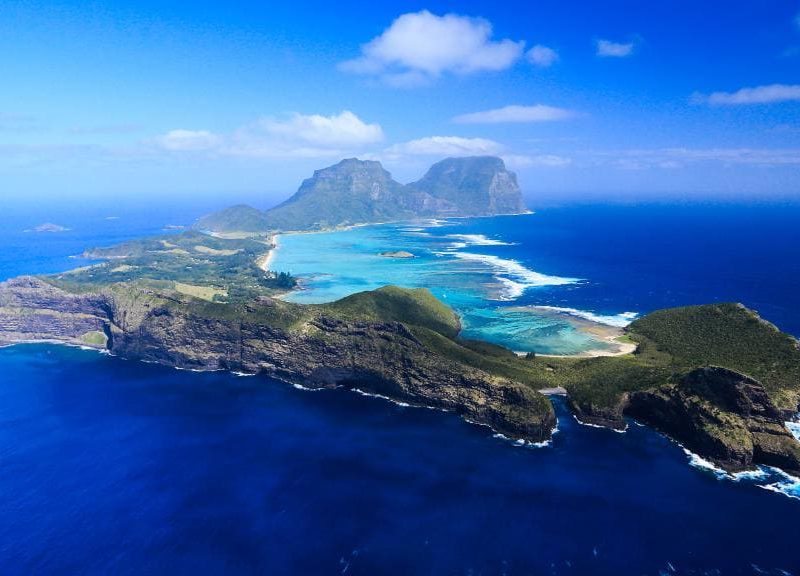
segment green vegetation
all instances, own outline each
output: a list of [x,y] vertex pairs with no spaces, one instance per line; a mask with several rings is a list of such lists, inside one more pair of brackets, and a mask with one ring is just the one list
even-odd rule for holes
[[456,336],[460,328],[458,317],[450,308],[442,303],[427,289],[404,289],[393,286],[387,286],[377,290],[358,293],[332,303],[317,307],[322,312],[344,319],[363,320],[385,322],[398,322],[430,329],[451,338]]
[[629,328],[630,335],[640,343],[640,355],[652,361],[664,363],[677,371],[705,365],[723,366],[750,376],[761,382],[779,408],[796,409],[800,395],[800,352],[797,340],[781,332],[773,325],[763,320],[754,312],[739,304],[717,304],[656,311],[634,322]]
[[335,165],[316,171],[312,177],[305,180],[294,195],[278,206],[264,212],[243,205],[235,206],[202,218],[197,224],[197,229],[219,233],[249,234],[276,231],[316,230],[359,224],[404,220],[424,217],[469,216],[524,212],[526,208],[514,174],[507,171],[501,158],[494,157],[448,158],[434,165],[422,179],[413,184],[403,185],[393,179],[379,162],[346,159]]
[[104,348],[106,345],[108,340],[106,335],[102,332],[98,331],[95,331],[84,334],[81,339],[86,345],[100,348]]
[[[623,338],[639,345],[635,355],[591,358],[561,358],[531,355],[519,356],[502,347],[484,342],[458,339],[460,323],[454,312],[425,289],[409,290],[391,286],[364,292],[324,305],[296,305],[272,297],[295,286],[295,280],[287,274],[266,272],[257,265],[272,246],[269,238],[223,239],[192,231],[88,251],[86,255],[106,262],[47,278],[49,282],[74,293],[109,292],[134,315],[157,306],[189,307],[194,314],[223,321],[250,322],[288,331],[310,330],[314,320],[324,317],[343,321],[398,322],[407,326],[419,342],[435,354],[497,377],[515,380],[536,389],[563,387],[568,391],[574,407],[620,420],[625,398],[633,392],[655,390],[674,384],[696,367],[716,365],[743,373],[761,382],[774,405],[785,411],[796,410],[800,399],[800,350],[796,341],[739,304],[723,304],[687,307],[653,312],[631,324]],[[85,342],[101,346],[105,335],[98,333],[84,336]]]
[[420,180],[409,185],[413,189],[449,203],[458,208],[459,213],[479,215],[486,214],[503,214],[524,212],[526,208],[520,194],[515,175],[506,170],[503,160],[497,157],[485,156],[469,158],[449,158],[434,164]]
[[636,391],[649,390],[674,381],[680,376],[699,366],[716,365],[747,374],[762,382],[772,401],[781,409],[796,410],[800,399],[800,353],[796,340],[759,318],[754,312],[736,304],[722,304],[671,309],[654,312],[633,323],[625,336],[640,345],[635,354],[613,357],[583,358],[520,357],[504,348],[483,342],[453,340],[436,333],[419,329],[413,330],[420,340],[446,357],[488,372],[520,381],[538,389],[561,386],[567,389],[574,404],[605,409],[618,409],[625,394]]
[[75,270],[48,278],[50,282],[71,292],[92,292],[114,284],[132,283],[162,291],[172,290],[185,295],[218,302],[240,302],[289,290],[295,286],[295,280],[287,273],[266,272],[257,265],[258,259],[271,249],[270,240],[248,239],[235,240],[216,238],[193,230],[179,234],[133,241],[107,248],[98,248],[87,251],[84,257],[107,261],[101,264]]
[[212,232],[240,232],[248,234],[261,233],[269,230],[270,228],[265,216],[265,213],[247,205],[237,205],[204,217],[199,220],[196,227],[201,230]]

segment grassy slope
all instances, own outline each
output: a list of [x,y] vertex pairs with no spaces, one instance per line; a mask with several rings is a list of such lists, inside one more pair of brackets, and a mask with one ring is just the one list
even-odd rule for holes
[[[254,261],[268,249],[264,242],[250,239],[224,240],[193,232],[127,243],[110,249],[94,251],[94,256],[114,259],[109,262],[49,278],[51,282],[71,291],[113,290],[120,297],[130,298],[137,293],[173,294],[183,284],[193,288],[176,301],[161,299],[168,305],[190,305],[200,314],[223,319],[251,320],[290,330],[301,327],[316,316],[324,315],[342,319],[403,323],[409,326],[420,341],[441,355],[492,374],[520,381],[536,389],[558,386],[566,387],[575,403],[614,408],[626,392],[651,388],[669,382],[673,375],[684,373],[697,366],[717,365],[743,372],[761,381],[775,404],[784,409],[796,408],[800,394],[800,353],[796,341],[739,304],[726,304],[686,307],[654,312],[632,323],[627,335],[639,344],[638,353],[629,356],[583,359],[559,358],[524,359],[503,348],[486,343],[458,340],[459,323],[455,313],[425,289],[409,290],[388,286],[375,291],[359,293],[330,304],[302,306],[265,298],[284,288],[257,267]],[[190,296],[202,295],[207,299],[228,290],[227,302],[210,302]]]
[[265,274],[256,264],[257,259],[271,249],[267,243],[253,239],[230,240],[217,238],[191,231],[180,234],[133,241],[111,247],[89,250],[86,255],[92,258],[108,260],[101,264],[50,277],[50,281],[58,286],[73,292],[95,291],[105,286],[122,283],[134,283],[146,285],[158,290],[175,290],[186,293],[190,291],[213,299],[215,294],[221,299],[232,302],[246,301],[261,296],[273,294],[294,287],[294,282],[290,277]]
[[404,289],[393,286],[387,286],[374,291],[358,293],[335,302],[317,307],[323,312],[340,318],[387,322],[394,321],[427,328],[451,338],[456,336],[460,328],[458,317],[451,309],[442,303],[427,289]]
[[444,355],[492,373],[515,379],[537,388],[560,386],[567,388],[574,402],[605,408],[615,408],[626,392],[654,388],[695,367],[707,365],[723,366],[749,375],[761,381],[772,399],[782,409],[796,409],[800,396],[800,353],[795,340],[759,318],[755,313],[739,305],[723,304],[670,309],[651,313],[629,326],[629,336],[641,346],[635,355],[583,359],[561,358],[538,358],[531,360],[509,354],[507,350],[489,345],[449,340],[437,334],[417,330],[418,337]]
[[200,230],[204,230],[214,232],[232,232],[263,233],[269,231],[270,227],[265,217],[265,213],[255,208],[245,205],[236,205],[201,218],[197,223],[195,227]]
[[668,355],[670,366],[677,371],[703,365],[718,365],[744,373],[762,382],[769,395],[779,407],[789,409],[796,407],[800,396],[800,350],[795,339],[781,332],[773,325],[760,319],[756,313],[738,304],[716,304],[657,311],[634,322],[629,328],[631,335],[639,340],[643,356]]

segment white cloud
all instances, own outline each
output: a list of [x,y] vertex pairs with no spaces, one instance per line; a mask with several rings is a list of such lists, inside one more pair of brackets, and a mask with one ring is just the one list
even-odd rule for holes
[[214,134],[205,130],[173,130],[157,138],[156,143],[163,149],[179,152],[210,152],[223,156],[289,158],[294,157],[305,158],[337,156],[347,153],[359,152],[363,147],[383,140],[384,135],[380,124],[367,124],[351,111],[344,111],[339,114],[328,116],[295,114],[284,120],[266,118],[238,129],[228,134]]
[[619,43],[604,39],[600,39],[596,41],[596,55],[600,57],[616,57],[618,58],[630,56],[634,50],[634,43]]
[[158,143],[164,148],[171,151],[196,151],[209,150],[213,148],[220,142],[220,138],[214,134],[206,130],[196,130],[176,129],[168,132],[157,139]]
[[542,122],[564,120],[574,117],[575,113],[566,109],[539,104],[529,106],[511,105],[500,108],[465,114],[457,116],[452,120],[457,123],[472,124],[519,123]]
[[339,68],[346,72],[377,77],[390,84],[406,86],[426,82],[436,78],[447,72],[464,75],[484,71],[494,71],[506,69],[519,59],[524,49],[524,42],[515,42],[507,39],[492,41],[492,25],[484,19],[450,14],[439,16],[425,10],[401,15],[380,35],[361,47],[361,57],[340,63]]
[[764,104],[791,101],[800,101],[800,85],[772,84],[758,87],[744,88],[734,92],[716,92],[706,96],[699,94],[693,95],[693,100],[697,102],[706,102],[712,105],[737,105]]
[[500,153],[504,147],[500,144],[492,140],[480,138],[468,138],[453,136],[431,136],[393,145],[385,151],[390,157],[409,155],[448,156],[493,155]]
[[381,126],[377,124],[367,124],[350,111],[344,111],[339,114],[330,116],[293,114],[288,120],[282,121],[271,119],[265,119],[261,121],[262,127],[270,134],[291,139],[297,139],[314,145],[327,146],[356,145],[374,143],[383,140],[384,136]]
[[559,60],[559,54],[553,49],[543,45],[536,45],[526,52],[526,59],[532,64],[538,67],[545,68],[550,66]]

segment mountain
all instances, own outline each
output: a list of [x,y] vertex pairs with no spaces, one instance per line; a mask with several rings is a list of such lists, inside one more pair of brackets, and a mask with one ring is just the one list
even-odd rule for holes
[[198,222],[197,227],[203,230],[214,232],[233,232],[256,233],[262,232],[268,230],[269,228],[264,212],[247,205],[241,204],[224,209],[203,217]]
[[458,216],[480,216],[521,213],[527,211],[514,173],[507,171],[501,158],[491,157],[447,158],[432,166],[422,179],[409,185],[400,184],[376,161],[345,159],[337,164],[314,172],[312,177],[305,180],[293,196],[281,204],[265,212],[246,206],[236,206],[204,217],[197,224],[198,229],[222,233],[244,232],[253,233],[273,231],[308,230],[418,218]]
[[345,159],[335,165],[315,171],[312,177],[305,180],[295,194],[285,202],[267,211],[264,215],[268,228],[278,230],[298,230],[333,227],[361,223],[386,221],[412,217],[414,213],[405,205],[406,195],[403,185],[395,181],[379,162],[354,159]]
[[521,213],[527,211],[514,173],[507,171],[502,159],[495,157],[473,157],[471,158],[449,158],[434,164],[420,180],[408,186],[412,189],[427,194],[439,201],[439,215],[488,215]]

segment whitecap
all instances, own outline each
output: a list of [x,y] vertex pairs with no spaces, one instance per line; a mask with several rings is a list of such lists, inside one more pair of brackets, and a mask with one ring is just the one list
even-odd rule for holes
[[547,306],[536,306],[537,309],[546,310],[570,315],[585,319],[593,322],[621,328],[630,324],[638,315],[638,313],[629,311],[614,315],[603,315],[592,312],[567,307]]
[[352,388],[351,390],[363,396],[377,398],[387,401],[402,407],[411,407],[411,404],[399,401],[391,398],[387,396],[375,393],[367,392],[363,390],[356,388]]
[[543,448],[548,447],[552,444],[552,440],[547,440],[539,442],[534,442],[528,441],[524,439],[513,439],[501,433],[494,433],[493,437],[510,443],[514,446],[518,447],[533,448]]
[[296,389],[304,391],[313,391],[311,392],[323,390],[326,388],[320,387],[307,387],[297,383],[291,383],[292,386]]
[[795,438],[800,441],[800,422],[793,421],[785,422],[786,428],[790,431]]
[[770,467],[765,467],[781,479],[779,481],[764,485],[760,485],[761,488],[785,495],[786,496],[795,499],[800,499],[800,478],[791,475],[778,468]]
[[705,459],[699,455],[692,452],[679,443],[685,454],[689,457],[689,464],[693,467],[711,472],[719,479],[731,479],[732,477],[730,474],[710,461]]
[[555,286],[573,284],[581,281],[578,279],[546,275],[527,268],[517,261],[496,256],[466,252],[452,252],[452,256],[458,259],[480,263],[492,269],[496,280],[504,287],[500,299],[505,300],[512,300],[518,298],[527,288],[543,286]]
[[742,481],[742,480],[755,482],[764,480],[769,477],[769,473],[764,467],[760,467],[754,470],[749,470],[738,472],[732,474],[732,479],[735,481]]
[[627,422],[624,428],[620,430],[612,427],[599,425],[581,421],[576,414],[572,413],[573,417],[577,423],[583,426],[600,429],[608,430],[617,433],[622,434],[626,433],[628,429]]
[[507,242],[501,240],[490,238],[482,234],[451,234],[446,236],[447,238],[459,241],[453,244],[453,246],[465,247],[468,246],[509,246],[514,244]]

